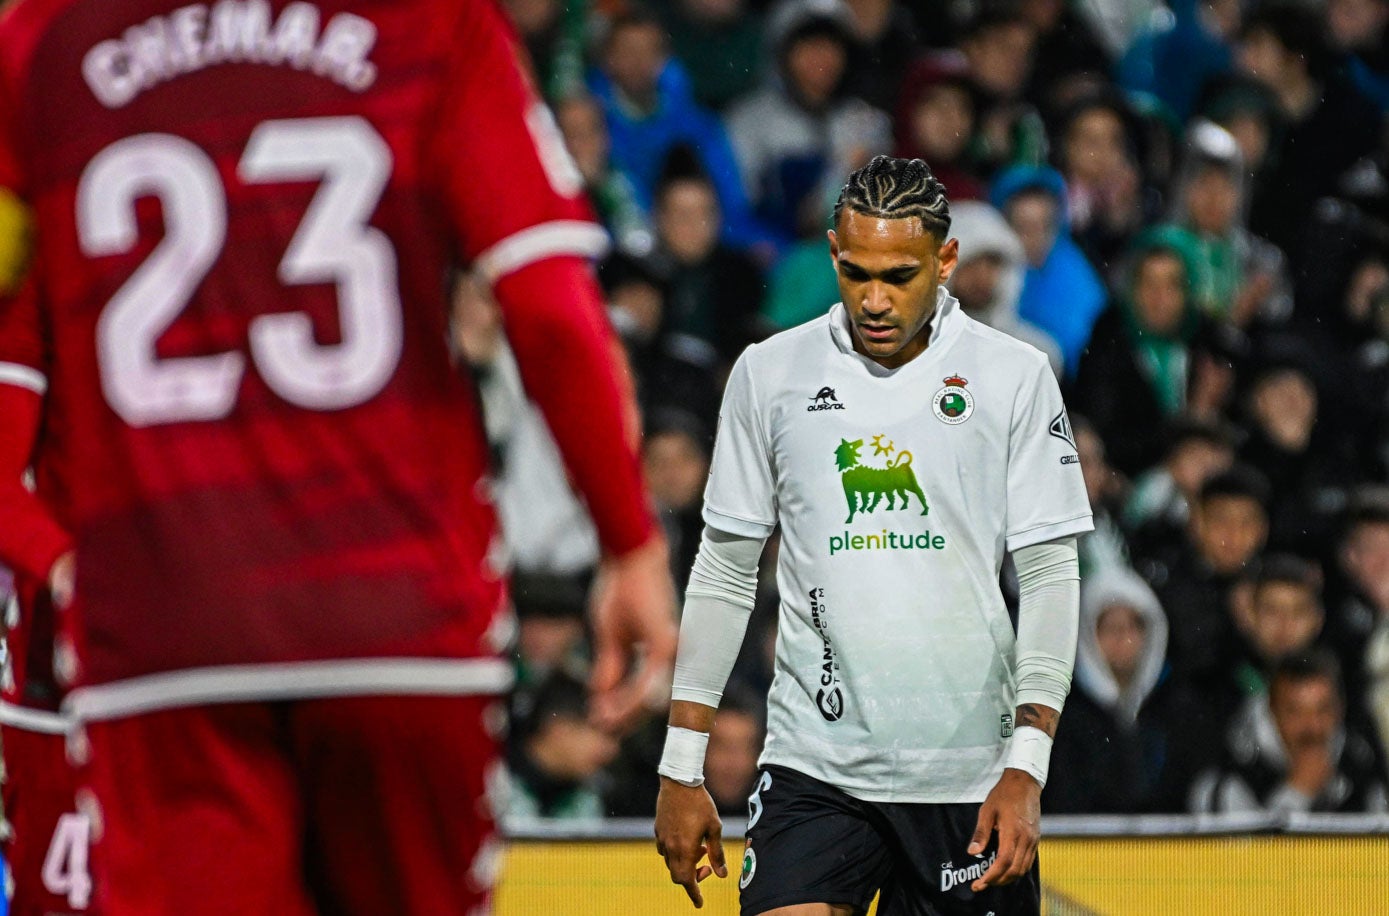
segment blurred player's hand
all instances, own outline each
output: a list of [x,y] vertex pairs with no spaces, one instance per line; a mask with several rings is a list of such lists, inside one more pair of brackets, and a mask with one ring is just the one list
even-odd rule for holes
[[675,613],[675,591],[670,572],[667,545],[659,534],[623,556],[604,560],[600,566],[593,590],[591,613],[595,655],[591,684],[591,712],[594,722],[605,729],[622,730],[645,712],[661,709],[668,698],[678,635]]
[[59,609],[64,609],[71,604],[75,589],[75,552],[70,550],[59,557],[54,563],[50,570],[48,581],[48,585],[54,606]]
[[[696,908],[702,908],[703,898],[699,884],[712,873],[726,879],[727,869],[721,842],[721,822],[712,798],[705,787],[689,787],[662,776],[656,811],[655,828],[658,853],[664,858],[673,883],[683,886]],[[707,853],[708,864],[699,864]]]
[[992,886],[1006,885],[1026,874],[1033,864],[1040,835],[1040,800],[1041,786],[1030,774],[1017,769],[1005,769],[1002,776],[981,807],[978,822],[967,851],[972,855],[982,854],[988,843],[991,833],[996,830],[999,836],[997,857],[989,869],[970,886],[976,893]]

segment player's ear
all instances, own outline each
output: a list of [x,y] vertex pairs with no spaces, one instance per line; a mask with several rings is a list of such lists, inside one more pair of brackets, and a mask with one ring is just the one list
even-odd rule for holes
[[838,259],[840,251],[836,233],[833,229],[827,230],[827,237],[829,245],[829,252],[831,257],[832,267],[836,275],[838,275]]
[[958,264],[959,254],[959,245],[957,239],[951,238],[941,246],[938,253],[938,260],[939,266],[938,279],[939,283],[945,283],[949,278]]

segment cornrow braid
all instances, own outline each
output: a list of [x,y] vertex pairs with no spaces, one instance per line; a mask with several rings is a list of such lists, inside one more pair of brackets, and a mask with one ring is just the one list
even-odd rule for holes
[[898,158],[879,155],[863,167],[852,173],[840,192],[833,211],[836,226],[843,209],[847,208],[865,215],[888,219],[918,217],[926,230],[943,240],[948,236],[951,220],[945,188],[923,160]]

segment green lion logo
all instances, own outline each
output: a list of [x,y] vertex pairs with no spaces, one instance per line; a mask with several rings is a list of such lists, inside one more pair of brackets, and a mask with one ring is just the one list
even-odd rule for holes
[[[905,450],[899,451],[886,467],[878,468],[860,464],[859,450],[863,445],[863,439],[851,441],[843,440],[834,452],[849,510],[847,523],[852,522],[856,514],[875,512],[883,496],[887,498],[886,509],[906,509],[909,505],[909,494],[915,494],[922,506],[921,515],[927,515],[929,510],[926,500],[912,469],[912,454]],[[883,434],[873,438],[874,454],[890,454],[895,450],[892,443],[883,446]],[[894,506],[897,496],[901,497],[901,506]]]

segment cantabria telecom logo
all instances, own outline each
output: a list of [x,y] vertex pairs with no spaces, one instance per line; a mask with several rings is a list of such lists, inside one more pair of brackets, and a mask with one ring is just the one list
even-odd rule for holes
[[[864,439],[842,440],[834,453],[849,511],[845,524],[851,524],[855,518],[881,511],[909,512],[920,506],[919,516],[929,515],[929,506],[912,468],[913,455],[910,451],[898,449],[885,433],[872,437],[873,458],[882,462],[881,466],[863,464],[860,452],[864,445]],[[885,528],[869,534],[853,533],[847,530],[829,536],[829,551],[831,555],[844,551],[881,550],[942,550],[946,544],[946,538],[927,529],[914,531],[892,531]]]

